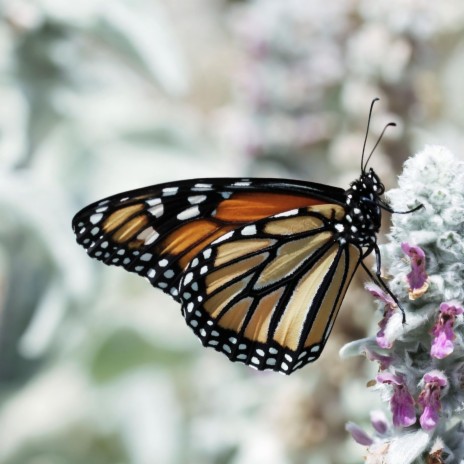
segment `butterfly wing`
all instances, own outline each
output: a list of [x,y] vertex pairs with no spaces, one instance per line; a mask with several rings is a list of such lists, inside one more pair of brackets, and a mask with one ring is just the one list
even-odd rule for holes
[[362,255],[362,249],[351,244],[340,244],[334,236],[333,221],[341,220],[345,213],[343,207],[335,204],[321,204],[297,209],[270,217],[231,231],[214,241],[189,264],[182,279],[180,288],[184,316],[203,344],[224,353],[233,361],[240,361],[258,369],[270,369],[288,374],[319,357],[331,330],[344,296]]
[[77,237],[77,242],[85,248],[90,256],[110,265],[121,266],[127,270],[147,277],[151,284],[167,293],[180,302],[179,282],[187,266],[213,241],[230,232],[266,217],[307,206],[333,202],[343,204],[344,190],[319,184],[278,179],[227,179],[198,179],[162,184],[119,194],[92,204],[77,213],[73,220],[73,228]]

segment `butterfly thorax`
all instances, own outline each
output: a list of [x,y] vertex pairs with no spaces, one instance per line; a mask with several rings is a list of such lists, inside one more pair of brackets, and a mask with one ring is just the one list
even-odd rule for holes
[[376,241],[376,235],[380,229],[381,221],[380,195],[384,192],[384,187],[375,173],[371,168],[368,172],[363,172],[360,178],[351,183],[350,188],[346,190],[345,216],[342,222],[335,227],[339,235],[339,241],[342,243],[350,243],[364,247],[372,248]]

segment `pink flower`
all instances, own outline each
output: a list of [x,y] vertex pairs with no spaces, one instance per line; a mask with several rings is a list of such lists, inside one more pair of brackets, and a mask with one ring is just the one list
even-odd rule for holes
[[410,245],[404,241],[401,245],[402,250],[406,255],[410,257],[411,265],[411,272],[407,275],[407,279],[409,286],[409,299],[414,300],[422,296],[427,290],[429,286],[429,279],[425,269],[426,260],[424,251],[419,247]]
[[367,433],[360,427],[356,424],[352,422],[348,422],[345,427],[347,431],[351,434],[354,440],[358,443],[365,446],[370,446],[377,442],[378,442],[385,438],[389,433],[389,429],[388,422],[383,412],[378,410],[370,412],[371,423],[376,432],[376,436],[373,437]]
[[395,302],[392,297],[382,290],[380,287],[373,283],[366,283],[365,287],[374,297],[384,303],[384,312],[382,320],[378,324],[380,329],[376,335],[376,340],[379,347],[383,348],[388,349],[392,348],[393,344],[393,340],[385,334],[385,330],[391,317],[394,313],[397,306]]
[[448,383],[447,379],[442,372],[435,370],[424,375],[423,380],[425,384],[424,388],[420,394],[417,402],[422,406],[423,411],[420,417],[420,424],[423,429],[427,431],[432,431],[437,425],[439,421],[439,413],[441,409],[441,403],[440,399],[442,390]]
[[373,427],[379,435],[385,435],[388,431],[388,422],[386,417],[383,411],[377,410],[373,410],[375,411],[371,411],[370,415],[371,423]]
[[374,442],[372,438],[361,428],[356,424],[352,422],[348,422],[345,427],[347,431],[351,434],[353,438],[357,443],[365,446],[369,446],[373,444]]
[[390,365],[393,359],[392,357],[387,355],[383,355],[367,348],[364,348],[365,354],[367,359],[371,361],[377,361],[379,364],[379,370],[383,370],[387,369]]
[[435,324],[432,330],[433,339],[431,349],[431,356],[439,359],[443,359],[452,353],[454,349],[454,341],[456,337],[454,330],[454,325],[457,315],[463,314],[464,310],[461,306],[455,305],[451,303],[442,303],[439,310],[439,314]]
[[393,395],[390,401],[390,405],[393,417],[393,425],[396,427],[407,427],[414,424],[416,421],[416,415],[415,411],[414,400],[404,383],[404,380],[402,376],[389,373],[382,373],[377,375],[377,382],[393,385]]

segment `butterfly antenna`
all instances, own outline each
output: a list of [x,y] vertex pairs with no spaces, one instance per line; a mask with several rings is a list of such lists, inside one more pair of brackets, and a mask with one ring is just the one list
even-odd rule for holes
[[361,166],[361,171],[364,172],[364,168],[365,166],[363,161],[364,159],[365,150],[368,136],[370,123],[373,109],[374,103],[380,99],[378,98],[374,98],[371,103],[368,119],[366,133],[365,137],[362,151]]
[[362,171],[365,172],[365,170],[370,159],[372,155],[382,139],[385,132],[388,127],[396,127],[396,123],[392,122],[391,122],[387,124],[386,125],[382,131],[377,141],[369,155],[366,161],[366,162],[362,168]]

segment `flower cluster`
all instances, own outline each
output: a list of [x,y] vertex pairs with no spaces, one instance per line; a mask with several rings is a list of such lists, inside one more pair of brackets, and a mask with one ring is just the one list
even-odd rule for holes
[[370,360],[378,362],[379,372],[372,384],[389,404],[392,416],[391,425],[385,420],[371,419],[375,434],[371,436],[354,423],[347,424],[347,428],[357,442],[368,447],[367,462],[424,463],[464,463],[463,424],[458,417],[464,406],[464,375],[462,325],[464,294],[464,163],[459,161],[445,148],[431,146],[407,161],[397,189],[388,193],[392,208],[399,212],[409,211],[420,203],[424,206],[409,214],[393,214],[389,244],[382,246],[383,263],[392,277],[388,285],[400,304],[396,304],[392,296],[374,284],[367,284],[367,288],[377,301],[383,313],[376,336],[351,343],[344,348],[344,353],[364,353]]

